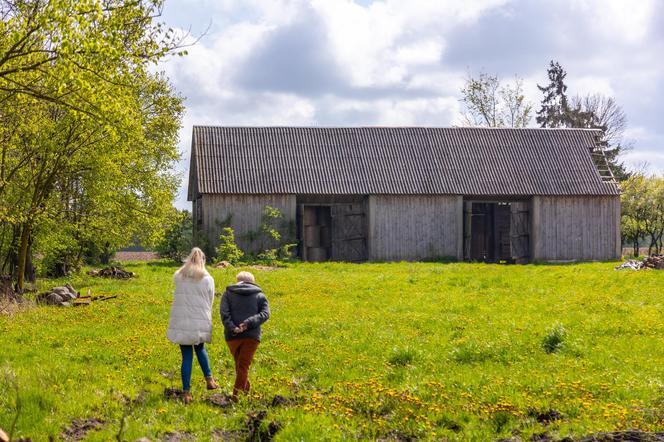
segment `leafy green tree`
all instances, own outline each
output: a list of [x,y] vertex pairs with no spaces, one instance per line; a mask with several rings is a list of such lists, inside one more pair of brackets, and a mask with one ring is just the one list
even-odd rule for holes
[[646,176],[642,174],[632,174],[622,185],[621,201],[622,205],[622,234],[623,240],[632,244],[634,256],[639,256],[639,246],[643,240],[648,240],[649,254],[662,252],[664,233],[664,177]]
[[180,262],[189,254],[193,246],[193,221],[191,212],[185,210],[176,212],[171,225],[167,228],[163,238],[157,245],[156,250],[162,257],[166,257],[174,260]]
[[3,270],[15,277],[17,289],[22,290],[31,244],[75,260],[85,245],[92,242],[115,248],[138,237],[147,245],[158,239],[164,227],[164,220],[173,210],[170,205],[178,181],[171,170],[177,157],[177,133],[182,113],[182,101],[164,77],[151,73],[150,66],[167,54],[177,52],[180,39],[155,20],[163,3],[159,0],[134,1],[130,0],[76,2],[61,0],[0,0],[0,104],[0,119],[7,124],[0,127],[0,223],[0,248],[5,256]]
[[523,81],[516,77],[513,84],[503,84],[497,76],[481,72],[477,78],[469,77],[461,91],[462,96],[461,100],[465,108],[464,116],[466,124],[473,126],[504,127],[522,128],[527,126],[531,120],[532,105],[526,101],[523,92]]

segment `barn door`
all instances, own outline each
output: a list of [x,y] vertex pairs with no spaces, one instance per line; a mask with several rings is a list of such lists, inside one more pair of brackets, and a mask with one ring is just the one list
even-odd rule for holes
[[336,261],[359,262],[367,260],[366,218],[363,204],[359,203],[352,204],[340,204],[331,206],[332,224],[332,233],[331,256],[332,260]]
[[470,260],[471,240],[471,230],[472,208],[472,202],[465,201],[463,204],[464,206],[464,224],[463,228],[464,238],[464,251],[463,255],[465,260]]
[[511,221],[510,226],[511,248],[512,257],[518,263],[523,263],[529,261],[530,257],[530,227],[529,206],[529,202],[511,202]]

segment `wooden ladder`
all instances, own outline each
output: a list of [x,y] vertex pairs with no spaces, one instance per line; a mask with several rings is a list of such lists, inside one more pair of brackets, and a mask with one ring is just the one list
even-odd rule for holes
[[597,136],[595,145],[590,151],[591,157],[597,169],[599,174],[602,181],[607,183],[618,184],[612,171],[605,153],[605,142],[601,140],[601,138]]

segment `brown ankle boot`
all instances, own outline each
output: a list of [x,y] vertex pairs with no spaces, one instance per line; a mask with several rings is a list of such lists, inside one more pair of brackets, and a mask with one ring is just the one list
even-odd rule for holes
[[185,405],[189,404],[192,402],[193,398],[190,392],[188,391],[183,391],[182,398]]
[[209,390],[214,390],[219,388],[219,385],[217,384],[212,376],[208,376],[210,377],[205,377],[206,382],[208,391]]

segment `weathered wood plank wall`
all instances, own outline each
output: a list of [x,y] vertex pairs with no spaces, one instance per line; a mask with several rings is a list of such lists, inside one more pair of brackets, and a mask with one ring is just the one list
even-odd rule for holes
[[569,197],[545,196],[535,196],[533,199],[532,218],[533,259],[538,260],[615,260],[620,258],[620,197],[578,196]]
[[462,196],[400,195],[372,195],[368,197],[369,204],[369,259],[377,261],[412,260],[420,260],[429,258],[450,257],[462,258]]
[[[244,252],[258,252],[256,244],[252,244],[245,236],[251,231],[255,231],[260,227],[263,210],[266,205],[279,209],[287,221],[296,222],[296,197],[292,195],[238,195],[204,194],[202,198],[202,223],[197,230],[205,235],[211,251],[217,246],[222,227],[219,223],[227,219],[231,215],[231,226],[234,230],[237,244]],[[286,230],[282,234],[287,234]]]

